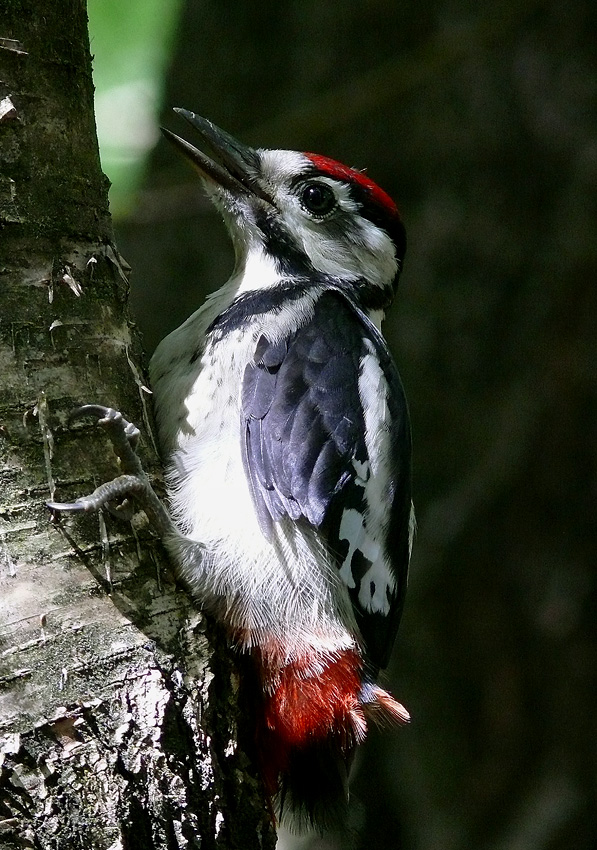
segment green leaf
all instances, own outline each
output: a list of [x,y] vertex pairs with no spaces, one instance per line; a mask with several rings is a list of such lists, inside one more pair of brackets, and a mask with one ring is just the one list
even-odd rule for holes
[[102,166],[111,181],[110,200],[112,215],[123,218],[131,207],[144,170],[146,158],[158,138],[157,116],[162,98],[164,76],[175,34],[181,6],[179,0],[97,0],[88,0],[90,38],[96,91],[96,118]]

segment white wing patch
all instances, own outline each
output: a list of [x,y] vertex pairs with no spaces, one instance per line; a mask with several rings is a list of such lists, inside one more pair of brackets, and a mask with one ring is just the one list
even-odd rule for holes
[[340,525],[339,534],[339,540],[346,540],[349,544],[349,549],[340,571],[341,576],[349,588],[356,588],[356,583],[352,571],[352,559],[355,551],[359,550],[365,558],[373,563],[379,558],[380,546],[368,534],[364,524],[363,515],[355,509],[344,509]]
[[390,609],[390,597],[394,593],[396,584],[384,547],[384,543],[389,523],[392,502],[391,447],[391,425],[388,404],[388,385],[375,353],[373,344],[366,339],[367,353],[362,360],[359,376],[359,394],[364,413],[365,429],[365,441],[369,462],[352,461],[357,476],[356,483],[364,488],[366,511],[364,515],[354,508],[348,508],[343,512],[339,532],[339,539],[348,541],[349,549],[340,570],[340,576],[350,589],[357,588],[357,580],[353,571],[353,557],[357,551],[371,564],[359,578],[358,597],[360,604],[365,611],[388,614]]

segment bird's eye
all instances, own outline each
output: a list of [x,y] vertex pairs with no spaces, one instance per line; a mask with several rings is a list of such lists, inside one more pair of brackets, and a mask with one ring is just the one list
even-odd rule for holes
[[334,210],[337,204],[337,199],[332,189],[328,184],[321,182],[310,182],[303,186],[300,193],[300,201],[303,207],[314,216],[321,217],[325,216]]

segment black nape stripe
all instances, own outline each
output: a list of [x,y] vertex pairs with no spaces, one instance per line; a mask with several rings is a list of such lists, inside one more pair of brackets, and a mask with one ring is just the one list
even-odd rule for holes
[[359,205],[362,216],[387,233],[395,245],[397,259],[401,268],[406,250],[406,231],[403,223],[398,214],[389,215],[387,210],[374,201],[365,187],[353,184],[349,184],[350,193],[354,201]]

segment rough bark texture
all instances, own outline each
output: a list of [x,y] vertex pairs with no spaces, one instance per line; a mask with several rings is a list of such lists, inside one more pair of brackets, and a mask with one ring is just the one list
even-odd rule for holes
[[103,848],[271,847],[275,841],[258,782],[237,743],[236,677],[226,650],[207,636],[205,621],[169,574],[159,543],[138,514],[128,525],[104,513],[52,524],[44,502],[49,498],[72,500],[118,472],[115,458],[101,430],[90,421],[68,426],[70,410],[89,401],[117,407],[140,425],[144,438],[140,449],[147,468],[156,472],[155,446],[151,434],[150,397],[144,385],[140,348],[126,309],[128,290],[126,267],[113,242],[107,206],[107,184],[100,170],[93,115],[93,94],[84,2],[3,2],[0,23],[0,847]]

